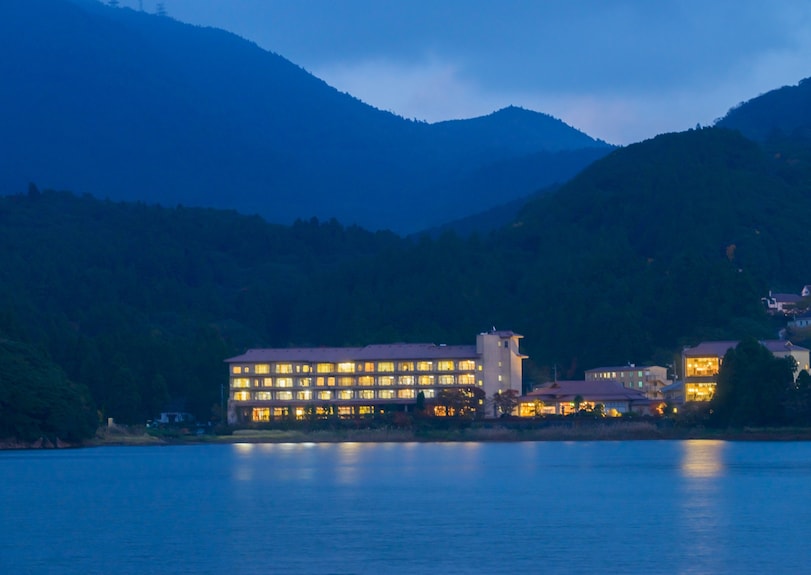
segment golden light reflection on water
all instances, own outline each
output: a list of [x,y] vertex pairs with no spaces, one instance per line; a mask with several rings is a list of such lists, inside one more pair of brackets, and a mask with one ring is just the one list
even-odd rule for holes
[[717,440],[691,440],[683,442],[684,451],[681,463],[681,471],[684,476],[694,478],[710,478],[717,477],[723,474],[725,470],[723,459],[723,452],[727,443]]

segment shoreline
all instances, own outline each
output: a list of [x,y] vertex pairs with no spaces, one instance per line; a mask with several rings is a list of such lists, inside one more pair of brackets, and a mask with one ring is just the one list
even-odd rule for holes
[[749,441],[811,441],[811,428],[752,428],[717,430],[700,427],[687,428],[675,427],[663,428],[648,422],[626,422],[621,424],[560,425],[537,427],[488,426],[441,429],[387,428],[363,429],[288,430],[278,429],[241,429],[225,435],[185,435],[178,433],[149,434],[144,428],[127,428],[120,426],[100,429],[95,438],[78,444],[40,438],[33,442],[25,442],[14,440],[0,440],[0,450],[66,449],[111,446],[152,446],[250,443],[254,444],[309,443],[395,443],[484,442],[570,441],[673,441],[696,440]]

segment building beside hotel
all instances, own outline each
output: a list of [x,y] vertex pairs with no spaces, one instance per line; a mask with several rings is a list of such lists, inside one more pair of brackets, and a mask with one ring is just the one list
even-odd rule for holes
[[602,405],[605,415],[616,416],[631,412],[650,415],[652,409],[656,409],[663,402],[649,399],[641,390],[631,389],[616,380],[601,379],[591,380],[571,380],[551,382],[537,388],[520,398],[519,415],[526,417],[546,415],[568,415],[584,409],[592,411],[598,404]]
[[485,409],[495,393],[508,390],[522,391],[522,361],[526,357],[519,352],[519,341],[522,336],[509,331],[493,331],[477,335],[475,345],[395,344],[368,345],[364,347],[252,349],[241,355],[225,360],[229,367],[228,424],[262,422],[293,417],[302,419],[309,412],[335,411],[340,416],[368,415],[395,410],[412,411],[421,391],[428,406],[434,402],[442,390],[453,389],[482,397],[481,410]]
[[626,388],[643,393],[648,399],[659,400],[663,399],[662,388],[672,383],[667,377],[667,368],[659,366],[637,366],[633,363],[623,366],[593,368],[586,371],[585,376],[586,381],[615,380]]
[[[682,353],[682,364],[683,384],[680,398],[682,402],[699,401],[710,401],[714,395],[718,373],[726,353],[738,345],[739,341],[711,341],[701,343],[694,347],[686,347]],[[765,347],[776,357],[794,357],[798,367],[797,376],[801,370],[809,371],[809,350],[795,345],[788,341],[782,340],[763,340],[759,342]]]

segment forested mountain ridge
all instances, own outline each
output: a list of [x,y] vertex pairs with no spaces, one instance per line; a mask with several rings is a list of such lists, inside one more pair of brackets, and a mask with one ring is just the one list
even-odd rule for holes
[[544,381],[555,367],[562,377],[577,377],[591,367],[627,362],[672,364],[681,346],[704,339],[769,338],[777,333],[759,302],[770,286],[803,286],[811,275],[811,256],[801,248],[806,234],[797,217],[811,208],[809,194],[775,157],[733,131],[711,128],[661,136],[611,153],[562,187],[532,200],[513,223],[486,236],[445,234],[411,240],[331,222],[301,221],[288,227],[227,211],[112,202],[48,191],[0,197],[0,295],[5,306],[2,324],[51,357],[71,381],[88,388],[101,413],[125,421],[143,421],[171,400],[185,400],[188,408],[202,419],[216,414],[220,391],[227,378],[222,360],[251,346],[361,345],[401,341],[462,344],[493,325],[523,333],[528,385]]
[[94,0],[7,0],[0,4],[0,74],[11,89],[0,91],[0,117],[5,143],[0,150],[0,187],[21,190],[30,180],[52,189],[69,189],[115,200],[236,209],[245,214],[259,213],[269,221],[290,223],[297,218],[337,218],[345,224],[358,223],[368,228],[413,232],[464,217],[528,195],[547,185],[564,181],[612,148],[544,114],[510,107],[478,119],[430,124],[408,120],[376,109],[334,89],[287,60],[225,31],[182,24],[169,18],[104,5]]

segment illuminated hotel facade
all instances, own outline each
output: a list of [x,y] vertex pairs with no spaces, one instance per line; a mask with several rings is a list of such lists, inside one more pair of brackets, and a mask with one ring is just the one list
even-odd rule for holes
[[[712,341],[701,343],[694,347],[685,348],[682,353],[683,393],[683,402],[712,400],[716,387],[717,377],[725,355],[731,349],[737,347],[739,341]],[[791,356],[796,361],[798,369],[795,376],[802,370],[809,371],[809,350],[784,340],[763,340],[759,342],[765,347],[776,357],[781,358]]]
[[394,410],[411,411],[421,391],[428,405],[445,389],[456,389],[483,397],[481,408],[499,391],[513,390],[522,393],[522,361],[526,357],[519,352],[519,341],[522,336],[509,331],[493,331],[477,335],[475,345],[397,344],[377,344],[360,347],[308,348],[274,348],[252,349],[241,355],[227,359],[229,378],[228,423],[233,424],[266,422],[280,419],[303,418],[309,414],[333,411],[343,417],[363,416]]

